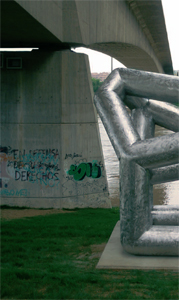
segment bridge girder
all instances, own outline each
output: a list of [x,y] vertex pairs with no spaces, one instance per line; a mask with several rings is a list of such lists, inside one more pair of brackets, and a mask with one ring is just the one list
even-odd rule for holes
[[86,47],[103,52],[119,60],[128,67],[149,71],[171,74],[173,74],[173,70],[165,23],[161,1],[159,0],[150,1],[126,0],[118,1],[114,0],[110,1],[80,1],[76,0],[70,1],[63,1],[59,0],[53,1],[33,1],[7,0],[1,2],[1,21],[2,25],[1,38],[1,47],[35,47],[53,50],[58,50],[67,49],[80,46]]

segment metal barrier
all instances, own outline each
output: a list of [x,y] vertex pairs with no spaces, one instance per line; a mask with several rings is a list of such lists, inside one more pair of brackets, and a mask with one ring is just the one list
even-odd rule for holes
[[[137,255],[160,255],[179,256],[179,206],[153,206],[153,184],[169,181],[178,180],[179,162],[179,109],[170,103],[176,104],[179,99],[179,78],[177,77],[130,69],[121,68],[113,71],[104,82],[98,90],[94,97],[94,102],[100,117],[111,141],[117,156],[120,161],[120,211],[121,243],[124,249],[128,252]],[[155,124],[159,125],[176,132],[168,135],[154,138],[154,134]],[[131,116],[128,112],[126,105],[131,109]]]

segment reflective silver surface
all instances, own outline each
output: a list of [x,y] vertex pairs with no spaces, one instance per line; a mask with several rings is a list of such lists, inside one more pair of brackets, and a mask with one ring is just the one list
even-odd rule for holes
[[125,68],[120,68],[118,71],[122,79],[124,87],[126,94],[151,99],[163,101],[176,104],[178,100],[178,83],[179,79],[177,76],[167,75],[149,72]]
[[[101,139],[103,151],[105,165],[107,176],[108,186],[110,198],[111,202],[114,207],[118,207],[120,203],[119,186],[120,177],[119,176],[119,169],[120,163],[117,157],[113,148],[106,132],[99,116],[98,117],[98,121]],[[179,180],[170,182],[172,181],[165,180],[165,182],[161,183],[153,182],[153,201],[154,205],[161,205],[169,207],[175,205],[179,204]],[[164,128],[156,125],[155,128],[155,136],[167,135],[172,133],[171,131]],[[160,177],[158,177],[160,182],[161,182]],[[158,169],[152,169],[153,171]],[[169,180],[175,180],[174,179]],[[178,178],[178,173],[177,176]]]
[[[177,133],[162,137],[154,138],[154,127],[156,123],[178,132],[178,128],[173,120],[177,121],[178,113],[178,109],[171,104],[164,105],[160,102],[146,99],[151,98],[162,101],[177,103],[179,92],[179,78],[152,73],[127,69],[117,69],[112,72],[99,89],[94,98],[95,105],[117,155],[120,160],[120,208],[121,242],[125,250],[131,253],[139,255],[178,255],[179,245],[179,228],[177,225],[177,212],[170,210],[170,212],[160,213],[161,211],[153,212],[153,207],[152,176],[154,183],[157,177],[163,176],[165,180],[172,180],[179,162],[178,155],[179,134]],[[124,104],[128,104],[132,111],[131,118]],[[172,169],[165,169],[172,164]],[[163,225],[157,226],[158,222]],[[146,98],[135,98],[137,96]]]
[[163,210],[159,211],[152,211],[152,216],[154,226],[155,225],[179,225],[179,211],[177,210]]
[[151,170],[151,183],[154,184],[167,182],[172,180],[173,181],[178,180],[179,174],[179,164],[174,164],[169,166],[158,168]]

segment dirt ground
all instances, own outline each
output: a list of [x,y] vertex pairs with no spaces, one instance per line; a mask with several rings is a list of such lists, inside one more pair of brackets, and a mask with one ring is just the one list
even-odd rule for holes
[[[28,208],[30,209],[1,209],[0,214],[0,218],[3,219],[7,220],[16,219],[27,217],[30,217],[42,215],[56,214],[61,213],[70,213],[75,211],[56,209],[48,209],[44,210],[38,209],[34,209]],[[116,198],[111,199],[112,208],[113,207],[119,207],[119,198],[116,197]]]
[[56,214],[59,213],[71,213],[71,211],[66,211],[58,209],[41,210],[37,209],[2,209],[1,212],[0,218],[1,216],[1,218],[6,220],[17,219],[26,217],[30,217],[42,215]]

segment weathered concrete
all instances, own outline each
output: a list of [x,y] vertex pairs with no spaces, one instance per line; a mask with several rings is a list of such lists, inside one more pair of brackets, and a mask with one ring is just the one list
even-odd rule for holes
[[173,70],[161,1],[159,0],[149,1],[126,0],[94,1],[81,1],[77,0],[67,1],[58,0],[54,1],[46,1],[42,0],[34,1],[28,1],[14,0],[12,1],[2,1],[1,5],[2,11],[2,28],[1,37],[2,47],[33,47],[61,49],[80,46],[85,46],[105,53],[119,60],[128,67],[148,71],[172,74]]
[[[90,76],[88,57],[83,54],[78,54],[68,51],[60,52],[48,52],[34,51],[30,53],[4,53],[4,61],[8,57],[22,57],[22,70],[2,69],[1,138],[1,186],[0,190],[1,196],[1,204],[48,208],[49,207],[63,208],[86,207],[112,207],[108,198],[108,189],[100,140],[96,113],[92,101],[93,94]],[[78,166],[83,163],[82,167],[78,172],[78,177],[75,181],[74,175],[67,174],[73,164]],[[92,175],[85,173],[86,163],[91,163]],[[97,175],[98,170],[102,173]]]
[[155,256],[138,256],[132,255],[126,252],[123,248],[120,242],[120,221],[118,221],[105,248],[99,261],[97,265],[97,269],[143,269],[162,270],[167,269],[177,271],[179,271],[179,257]]
[[[40,48],[40,52],[34,52],[30,54],[4,54],[4,66],[2,70],[2,123],[1,158],[2,162],[1,171],[1,189],[2,204],[21,205],[36,207],[65,207],[70,208],[77,207],[110,207],[107,189],[107,184],[97,123],[96,113],[92,103],[93,94],[88,60],[86,56],[69,52],[70,47],[83,46],[106,53],[119,60],[128,67],[169,74],[173,72],[171,59],[161,2],[160,0],[150,1],[125,0],[95,1],[62,0],[50,1],[43,0],[33,1],[9,0],[11,1],[1,1],[1,47],[35,47]],[[23,60],[23,70],[11,70],[6,68],[6,56],[21,56]],[[78,166],[80,175],[74,175],[74,165]],[[102,170],[102,177],[98,173]],[[66,173],[70,170],[70,174]]]

